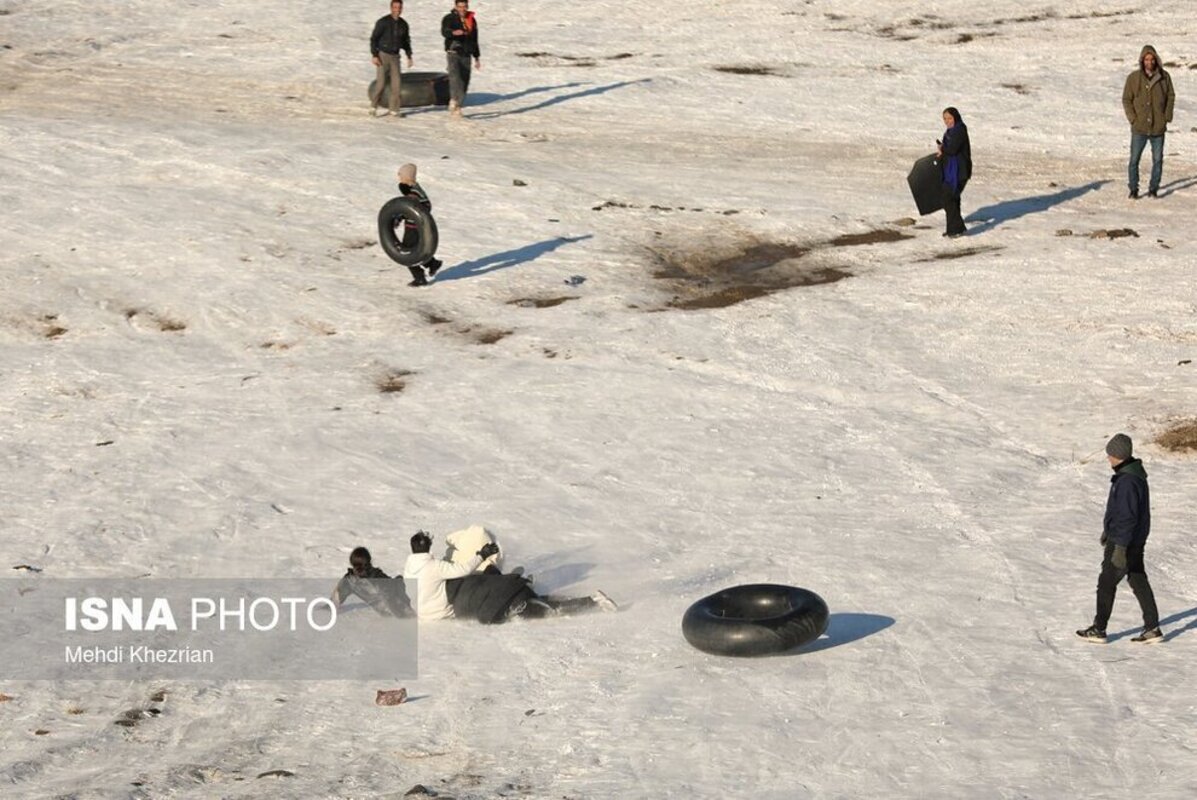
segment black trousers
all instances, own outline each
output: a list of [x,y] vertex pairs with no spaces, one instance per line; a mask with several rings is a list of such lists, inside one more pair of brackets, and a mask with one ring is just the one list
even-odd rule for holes
[[575,614],[597,609],[597,604],[591,597],[573,598],[556,598],[543,596],[534,598],[540,602],[528,602],[520,616],[530,619],[538,619],[550,616]]
[[464,107],[471,75],[471,56],[455,51],[448,51],[446,55],[447,59],[447,70],[450,86],[450,99],[459,107]]
[[1127,550],[1127,566],[1125,570],[1115,567],[1112,562],[1115,545],[1107,544],[1097,585],[1095,627],[1105,631],[1113,609],[1117,586],[1125,575],[1141,608],[1145,630],[1159,627],[1159,615],[1154,596],[1144,565],[1144,545],[1133,546]]
[[943,184],[943,195],[946,218],[946,234],[958,234],[967,232],[961,214],[961,192],[954,189],[949,184]]

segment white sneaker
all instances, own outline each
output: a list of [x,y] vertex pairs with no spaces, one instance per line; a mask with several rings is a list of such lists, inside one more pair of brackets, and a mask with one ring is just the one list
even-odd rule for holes
[[600,609],[606,612],[614,612],[618,610],[618,605],[602,591],[598,591],[591,595],[591,599],[598,605]]
[[382,117],[386,116],[390,113],[388,109],[376,107],[371,110],[371,114],[376,117]]

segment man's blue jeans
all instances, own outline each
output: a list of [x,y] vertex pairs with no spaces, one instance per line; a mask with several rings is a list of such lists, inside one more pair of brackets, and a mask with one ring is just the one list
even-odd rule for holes
[[1152,154],[1152,167],[1148,191],[1153,193],[1158,191],[1162,176],[1163,160],[1164,134],[1153,136],[1132,132],[1132,136],[1128,169],[1128,188],[1133,192],[1137,192],[1139,187],[1139,163],[1146,145],[1150,141]]

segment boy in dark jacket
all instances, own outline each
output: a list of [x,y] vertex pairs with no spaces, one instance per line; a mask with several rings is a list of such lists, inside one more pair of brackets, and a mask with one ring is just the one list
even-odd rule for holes
[[1106,447],[1107,458],[1114,471],[1105,514],[1101,542],[1105,549],[1102,567],[1097,586],[1096,613],[1093,625],[1086,629],[1077,631],[1077,635],[1088,641],[1102,643],[1107,641],[1106,629],[1112,610],[1118,583],[1126,576],[1140,605],[1144,623],[1144,632],[1131,641],[1149,643],[1162,641],[1163,635],[1159,628],[1159,614],[1144,565],[1144,547],[1150,532],[1150,507],[1147,475],[1140,460],[1132,457],[1132,442],[1129,436],[1121,433],[1111,438]]
[[[417,168],[414,164],[408,163],[401,166],[398,171],[398,188],[401,195],[412,199],[431,212],[431,203],[426,193],[416,180]],[[415,287],[428,285],[427,277],[434,277],[442,265],[441,260],[431,257],[424,264],[408,267],[414,279],[408,285]],[[405,221],[403,238],[400,244],[406,248],[414,247],[418,233],[416,225]]]

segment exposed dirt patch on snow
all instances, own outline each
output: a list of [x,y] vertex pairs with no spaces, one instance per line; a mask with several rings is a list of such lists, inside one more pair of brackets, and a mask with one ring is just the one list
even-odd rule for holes
[[176,318],[141,308],[128,308],[123,312],[126,319],[132,324],[137,324],[142,321],[148,322],[151,327],[163,332],[180,332],[186,329],[186,323]]
[[893,229],[883,228],[857,234],[845,234],[829,240],[827,244],[834,247],[859,246],[893,242],[913,238],[913,234],[907,234]]
[[812,250],[809,246],[791,243],[745,241],[738,246],[721,250],[716,247],[657,252],[658,264],[652,277],[668,282],[675,294],[666,304],[667,308],[685,310],[722,308],[787,289],[831,283],[852,276],[849,271],[823,263],[810,263],[804,260]]
[[535,308],[540,309],[554,307],[569,301],[579,299],[575,296],[554,296],[552,297],[539,297],[517,298],[506,302],[509,305],[525,308]]
[[375,380],[375,384],[379,392],[385,394],[400,393],[407,387],[407,378],[414,374],[411,370],[389,370]]
[[476,343],[488,345],[496,343],[514,333],[514,330],[490,328],[472,328],[465,331]]
[[987,245],[963,248],[958,250],[950,250],[937,253],[928,258],[920,259],[920,263],[924,263],[937,260],[953,260],[986,253],[1002,251],[1004,247]]
[[759,65],[719,65],[712,67],[715,71],[732,74],[744,75],[779,76],[782,74],[776,67]]
[[1175,423],[1156,438],[1155,443],[1168,451],[1190,453],[1197,452],[1197,418],[1189,418]]

